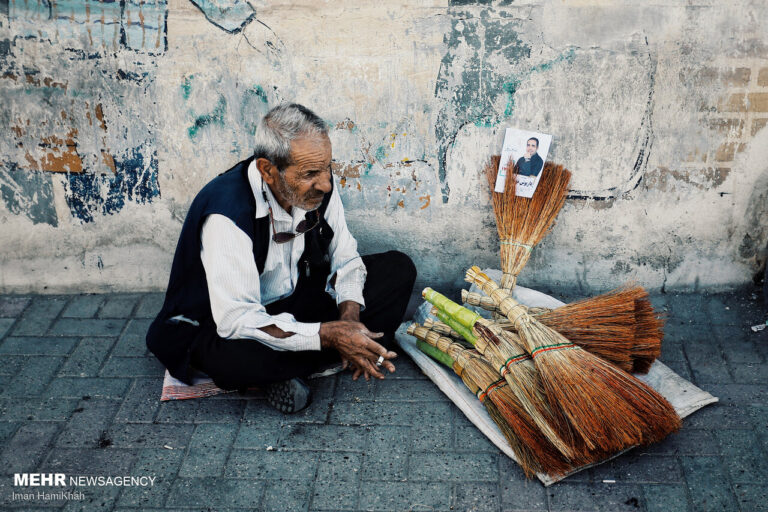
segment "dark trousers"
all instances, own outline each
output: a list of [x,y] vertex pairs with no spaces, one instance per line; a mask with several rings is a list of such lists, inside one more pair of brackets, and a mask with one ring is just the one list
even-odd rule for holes
[[[225,389],[240,389],[309,375],[321,367],[340,360],[338,352],[332,349],[317,351],[277,351],[256,340],[244,339],[224,339],[218,336],[214,328],[203,328],[194,339],[191,355],[192,366],[210,376],[218,387]],[[375,340],[389,349],[394,349],[394,333],[402,320],[412,291],[416,275],[415,266],[407,255],[396,250],[362,257],[368,272],[363,292],[365,307],[360,315],[360,320],[371,332],[383,332],[385,337]],[[326,322],[339,319],[337,304],[324,290],[327,275],[308,279],[302,274],[292,295],[267,306],[267,312],[271,314],[290,312],[299,322]]]

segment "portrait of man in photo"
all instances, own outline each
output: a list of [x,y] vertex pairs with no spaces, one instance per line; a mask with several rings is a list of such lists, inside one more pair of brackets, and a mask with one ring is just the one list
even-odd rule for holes
[[519,175],[536,177],[541,171],[543,167],[544,161],[538,153],[539,141],[537,137],[530,137],[526,143],[526,153],[516,161],[516,170]]

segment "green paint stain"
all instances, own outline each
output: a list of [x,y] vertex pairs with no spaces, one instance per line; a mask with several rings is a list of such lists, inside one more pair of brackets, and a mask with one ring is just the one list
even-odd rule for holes
[[[571,48],[566,52],[551,60],[537,65],[530,68],[526,75],[530,75],[532,73],[548,71],[558,64],[564,62],[572,62],[575,56],[575,49]],[[519,78],[513,77],[502,85],[502,88],[508,96],[507,104],[504,112],[504,116],[508,117],[512,115],[515,105],[514,96],[521,82]]]
[[255,86],[247,90],[245,94],[251,96],[258,98],[263,104],[268,104],[268,99],[266,93],[260,85],[255,85]]
[[387,155],[384,146],[380,146],[376,149],[375,156],[374,154],[375,159],[379,161],[383,161],[386,159]]
[[181,86],[183,97],[186,101],[189,98],[191,92],[192,84],[192,80],[194,77],[194,75],[191,75],[184,77],[184,80]]
[[504,113],[504,116],[508,117],[512,115],[515,106],[514,97],[516,91],[520,84],[520,79],[514,78],[502,84],[502,88],[508,96],[507,103]]
[[188,135],[190,139],[194,139],[197,135],[200,129],[212,124],[223,126],[224,124],[224,115],[226,112],[226,101],[224,97],[220,95],[217,105],[211,113],[197,117],[194,124],[188,128]]
[[547,71],[551,69],[556,65],[562,62],[572,62],[575,56],[575,49],[571,48],[570,50],[560,55],[551,61],[540,64],[531,68],[530,72],[538,72]]
[[482,118],[474,120],[474,125],[481,128],[491,128],[495,127],[499,124],[498,120],[487,118]]

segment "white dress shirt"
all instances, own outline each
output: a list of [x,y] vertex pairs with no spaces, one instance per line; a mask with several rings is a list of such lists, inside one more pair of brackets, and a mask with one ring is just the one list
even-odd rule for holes
[[[278,244],[272,240],[273,231],[270,223],[269,248],[261,277],[254,259],[252,240],[231,219],[219,214],[212,214],[205,219],[201,233],[201,259],[205,270],[213,317],[220,337],[230,339],[255,339],[277,350],[299,351],[306,350],[320,350],[319,323],[299,323],[289,312],[270,316],[264,306],[293,294],[299,275],[298,263],[305,247],[305,236],[301,235],[286,243]],[[335,185],[324,217],[334,233],[329,249],[331,268],[326,290],[339,303],[350,300],[364,306],[363,291],[366,275],[366,269],[357,251],[357,242],[348,231],[337,185]],[[268,186],[264,186],[272,210],[276,230],[295,232],[297,225],[304,219],[306,211],[294,206],[290,215],[277,202]],[[269,211],[262,194],[262,178],[253,160],[247,170],[256,205],[256,218],[268,217]],[[285,338],[276,338],[259,329],[273,324],[285,332],[295,333]],[[336,273],[335,287],[331,287],[329,282]]]

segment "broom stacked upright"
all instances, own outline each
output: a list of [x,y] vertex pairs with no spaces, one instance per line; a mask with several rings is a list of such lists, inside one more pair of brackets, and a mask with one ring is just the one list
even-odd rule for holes
[[551,227],[566,198],[571,173],[561,165],[552,164],[548,162],[544,165],[538,185],[532,199],[516,195],[516,174],[508,171],[503,194],[494,192],[500,161],[500,156],[493,156],[485,167],[484,172],[489,183],[500,243],[501,267],[503,274],[501,282],[502,289],[510,290],[515,286],[518,275],[528,261],[533,247],[541,241]]

